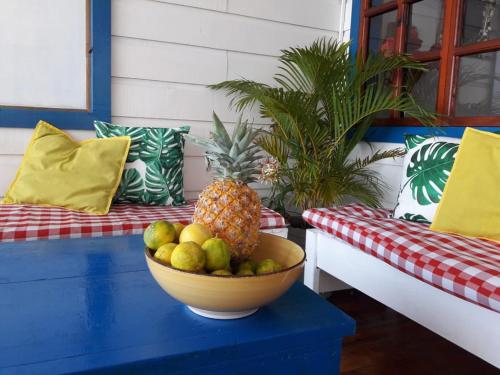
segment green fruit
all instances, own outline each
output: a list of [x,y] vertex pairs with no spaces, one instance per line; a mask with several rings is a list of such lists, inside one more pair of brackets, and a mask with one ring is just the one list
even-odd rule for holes
[[238,271],[241,270],[247,269],[250,270],[255,273],[257,268],[257,262],[256,262],[253,260],[246,260],[238,265]]
[[231,255],[228,244],[223,240],[219,238],[211,238],[203,243],[202,248],[206,253],[206,257],[207,259],[205,267],[206,267],[207,271],[213,271],[226,269],[230,265]]
[[221,270],[216,270],[211,273],[213,275],[228,276],[232,276],[232,273],[229,271],[225,269],[219,269]]
[[153,250],[157,250],[161,246],[165,244],[173,242],[175,239],[175,229],[173,225],[166,221],[160,220],[153,222],[148,226],[144,232],[143,238],[145,243],[147,247]]
[[283,268],[280,264],[276,262],[272,259],[265,259],[258,263],[256,274],[259,275],[275,272],[279,271]]
[[255,276],[254,272],[252,270],[248,269],[241,269],[243,270],[239,270],[236,274],[238,276]]
[[183,224],[179,223],[175,223],[173,224],[176,234],[175,241],[178,242],[179,242],[180,235],[182,231],[185,227]]
[[171,256],[173,251],[178,244],[176,243],[168,243],[159,247],[157,251],[155,252],[154,257],[156,259],[165,264],[171,265]]
[[198,245],[202,246],[204,242],[212,237],[210,230],[203,224],[194,223],[187,226],[180,232],[179,239],[180,243],[184,242],[188,242],[192,241],[197,243]]
[[206,254],[204,250],[196,243],[191,241],[182,243],[176,246],[172,253],[171,258],[171,265],[175,268],[186,271],[195,272],[202,271],[205,265],[206,261]]

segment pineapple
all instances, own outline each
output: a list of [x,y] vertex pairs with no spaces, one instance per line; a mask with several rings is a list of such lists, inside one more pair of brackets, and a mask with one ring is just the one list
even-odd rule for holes
[[186,134],[186,138],[196,144],[205,148],[208,166],[213,172],[215,181],[202,191],[196,204],[193,218],[193,222],[203,224],[209,227],[213,234],[230,243],[232,259],[238,262],[248,258],[257,246],[260,223],[261,201],[257,193],[246,184],[255,181],[255,177],[259,172],[256,165],[259,149],[253,142],[258,132],[248,126],[247,122],[238,121],[238,122],[231,138],[216,114],[214,112],[214,130],[211,134],[209,140]]

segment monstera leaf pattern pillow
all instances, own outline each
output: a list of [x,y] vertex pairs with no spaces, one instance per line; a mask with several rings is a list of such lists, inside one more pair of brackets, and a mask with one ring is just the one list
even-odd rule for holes
[[124,203],[135,203],[151,205],[181,205],[186,203],[183,194],[183,155],[184,141],[183,134],[189,133],[189,127],[169,128],[129,127],[107,123],[95,120],[94,125],[98,139],[119,136],[131,136],[131,144],[125,168],[122,177],[121,183],[115,195],[115,202]]
[[406,154],[403,164],[403,175],[397,204],[394,213],[395,218],[430,224],[442,196],[443,191],[451,171],[459,145],[460,139],[455,138],[413,135],[405,135]]

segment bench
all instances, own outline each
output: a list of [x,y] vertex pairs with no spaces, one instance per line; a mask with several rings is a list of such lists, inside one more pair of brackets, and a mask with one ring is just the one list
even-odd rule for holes
[[429,230],[427,225],[390,218],[389,210],[379,209],[375,210],[358,204],[335,208],[312,209],[304,212],[303,219],[316,228],[307,230],[306,243],[307,260],[305,267],[305,284],[318,293],[352,286],[492,364],[500,368],[500,243],[481,239],[466,238],[456,235],[437,233]]

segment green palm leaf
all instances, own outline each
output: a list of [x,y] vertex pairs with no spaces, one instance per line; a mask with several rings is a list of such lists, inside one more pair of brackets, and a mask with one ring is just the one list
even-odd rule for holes
[[183,175],[182,166],[179,168],[172,168],[167,171],[166,178],[168,182],[168,187],[167,187],[169,195],[172,199],[172,204],[175,206],[182,205],[186,203],[183,196]]
[[399,219],[403,219],[409,221],[426,224],[431,224],[425,217],[419,214],[417,214],[405,213],[404,216],[400,217],[399,218]]
[[433,136],[419,135],[405,135],[405,145],[407,150],[409,150],[417,146],[432,137]]
[[[164,145],[167,140],[163,139],[165,138],[166,129],[162,128],[151,128],[146,135],[143,140],[142,146],[140,152],[140,159],[146,163],[151,163],[159,160],[162,154]],[[171,135],[171,141],[173,141],[173,135]]]
[[168,132],[164,135],[164,147],[162,148],[162,152],[160,160],[164,169],[173,169],[177,170],[182,169],[183,161],[183,157],[184,139],[183,134],[186,134],[188,132],[184,132],[174,131],[168,128]]
[[139,157],[144,135],[146,134],[147,130],[146,128],[136,127],[129,127],[117,125],[112,124],[100,121],[94,121],[94,125],[96,132],[97,138],[106,138],[120,136],[129,136],[131,139],[131,143],[129,151],[127,158],[127,162],[131,163],[139,159]]
[[119,187],[115,196],[116,202],[131,203],[139,202],[141,201],[144,188],[144,182],[139,172],[134,168],[129,169],[125,169],[123,173],[122,179]]
[[430,125],[436,120],[436,115],[419,106],[404,87],[399,95],[394,95],[391,86],[386,84],[386,78],[399,69],[425,71],[425,65],[411,60],[407,55],[383,56],[370,56],[366,61],[349,57],[349,45],[326,39],[321,39],[306,47],[285,49],[281,54],[279,71],[274,77],[275,85],[269,85],[243,79],[222,82],[209,87],[218,90],[224,90],[234,108],[240,111],[258,103],[261,117],[272,120],[272,127],[257,139],[258,144],[267,152],[281,163],[280,183],[282,188],[272,189],[280,199],[292,191],[293,204],[303,209],[315,206],[325,206],[345,201],[353,197],[373,206],[380,205],[384,185],[377,174],[369,169],[370,164],[386,157],[400,156],[402,151],[376,152],[373,158],[352,161],[352,151],[365,136],[378,114],[387,110],[402,112],[425,125]]
[[175,161],[183,157],[183,153],[184,139],[182,135],[188,133],[190,127],[182,127],[177,129],[165,128],[150,128],[143,140],[142,147],[140,153],[140,159],[147,163],[159,160],[162,160],[164,168],[170,168],[171,166],[175,166]]
[[446,183],[450,174],[459,145],[457,144],[445,142],[436,142],[431,144],[425,145],[412,155],[406,173],[408,180],[402,188],[401,191],[409,184],[412,191],[413,198],[421,205],[428,205],[434,203],[439,203]]
[[144,201],[149,204],[161,205],[165,205],[169,197],[168,180],[161,165],[160,161],[154,161],[147,164],[146,171],[146,190],[144,196]]

